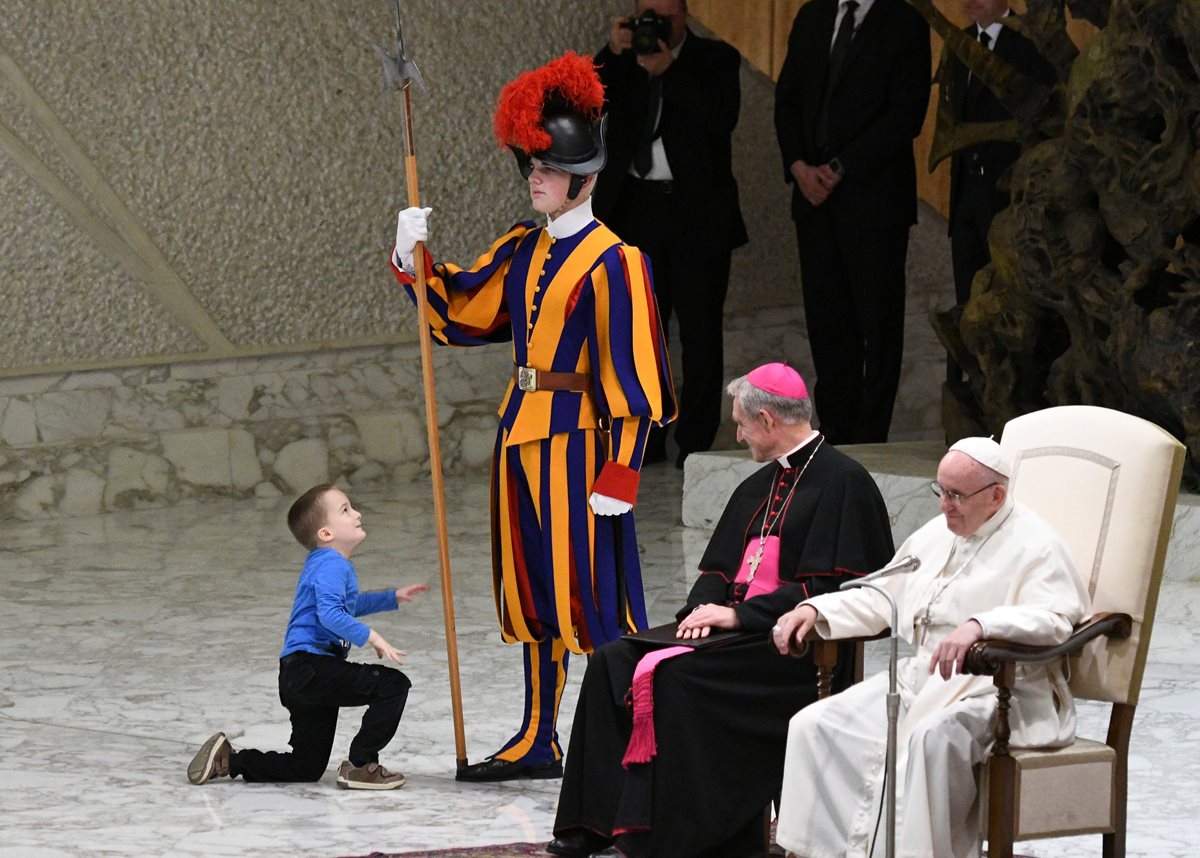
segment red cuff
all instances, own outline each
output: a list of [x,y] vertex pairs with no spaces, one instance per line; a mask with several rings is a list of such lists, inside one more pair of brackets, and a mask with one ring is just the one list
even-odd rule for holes
[[[396,260],[395,247],[389,257],[389,264],[396,278],[401,285],[406,286],[412,286],[415,282],[415,277],[404,269],[396,265]],[[425,264],[426,277],[427,281],[435,276],[434,267],[431,256],[427,248],[423,256]]]
[[613,461],[606,461],[600,473],[594,482],[592,488],[594,493],[636,505],[636,501],[640,477],[639,472],[617,462]]

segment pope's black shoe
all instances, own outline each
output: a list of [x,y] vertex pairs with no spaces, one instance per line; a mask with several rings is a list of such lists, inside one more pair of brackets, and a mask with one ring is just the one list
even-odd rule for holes
[[590,830],[581,828],[575,828],[564,831],[553,839],[545,848],[548,853],[566,858],[587,858],[597,851],[605,848],[611,843],[610,839]]
[[511,762],[492,757],[482,762],[464,767],[456,772],[456,780],[462,782],[493,782],[522,779],[546,779],[561,778],[563,774],[562,759],[556,760],[542,764],[530,765],[520,762]]

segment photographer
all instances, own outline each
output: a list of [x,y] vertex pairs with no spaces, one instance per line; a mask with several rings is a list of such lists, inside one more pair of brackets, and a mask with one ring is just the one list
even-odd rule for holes
[[[686,0],[639,0],[632,16],[614,19],[607,44],[595,58],[604,87],[608,120],[609,161],[598,179],[594,200],[596,214],[625,241],[642,249],[651,259],[661,323],[667,335],[674,314],[682,351],[682,392],[674,436],[678,450],[675,460],[679,468],[689,453],[710,449],[722,417],[723,343],[723,307],[729,279],[731,251],[747,241],[731,165],[731,139],[740,109],[740,54],[726,43],[697,36],[688,29]],[[648,440],[645,464],[666,459],[665,430],[655,429]]]

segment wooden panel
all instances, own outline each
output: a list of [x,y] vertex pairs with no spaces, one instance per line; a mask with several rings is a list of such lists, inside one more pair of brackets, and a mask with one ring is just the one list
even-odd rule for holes
[[798,11],[806,0],[770,0],[773,4],[773,34],[771,78],[777,79],[786,55],[788,39],[792,25]]
[[689,4],[689,13],[724,40],[737,48],[754,67],[765,74],[770,74],[772,67],[773,23],[772,6],[770,0],[749,0],[745,2],[734,2],[730,0],[692,0]]

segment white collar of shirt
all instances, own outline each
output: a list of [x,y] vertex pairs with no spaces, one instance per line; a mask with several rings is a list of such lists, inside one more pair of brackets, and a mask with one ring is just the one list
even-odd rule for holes
[[790,463],[790,458],[816,438],[820,433],[816,429],[801,442],[785,454],[777,458],[779,465],[785,468],[793,467]]
[[682,48],[688,37],[688,31],[685,29],[683,37],[677,46],[671,49],[674,60],[678,59]]
[[[998,20],[993,22],[990,26],[983,28],[976,24],[976,39],[978,40],[979,31],[985,32],[989,35],[988,50],[994,50],[995,44],[1005,26]],[[1008,17],[1011,13],[1011,9],[1007,9],[1001,17]]]
[[592,202],[590,194],[582,203],[556,218],[548,218],[547,233],[555,240],[569,237],[577,233],[593,220]]

